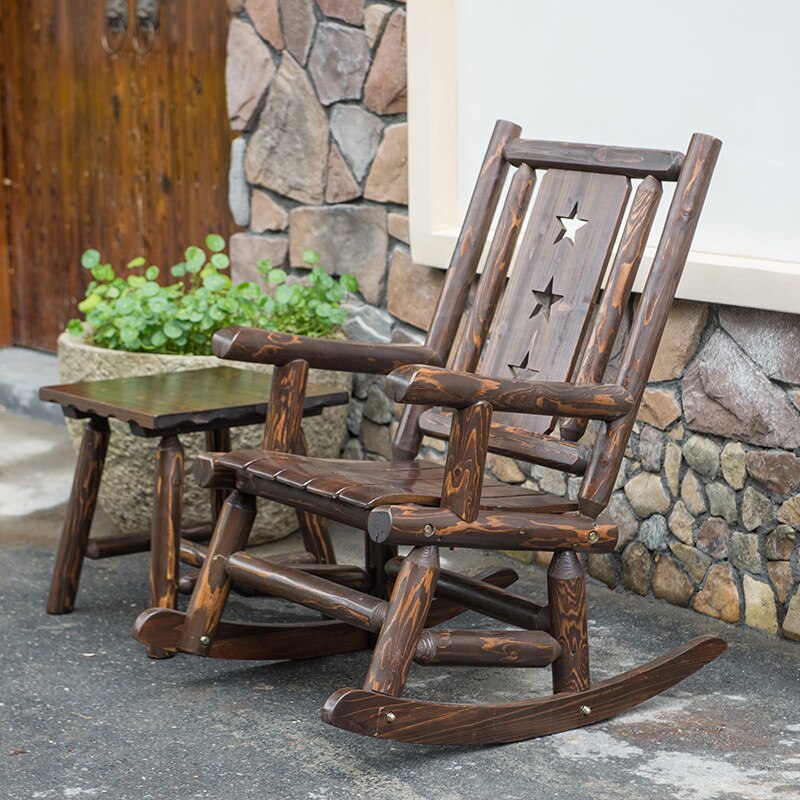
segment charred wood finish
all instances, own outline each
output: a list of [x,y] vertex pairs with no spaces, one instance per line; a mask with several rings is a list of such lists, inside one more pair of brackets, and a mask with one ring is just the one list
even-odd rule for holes
[[274,369],[262,449],[266,451],[293,452],[299,440],[302,411],[309,366],[307,362],[300,360],[294,360]]
[[367,571],[372,577],[373,583],[371,593],[376,597],[388,600],[390,592],[388,577],[387,564],[397,556],[397,546],[390,545],[374,542],[365,531],[364,535],[365,551],[365,562]]
[[448,665],[510,667],[543,667],[552,664],[561,654],[561,646],[549,634],[539,631],[495,631],[470,629],[466,630],[424,630],[420,637],[414,661],[422,665]]
[[544,550],[553,551],[570,549],[597,552],[605,552],[613,550],[617,540],[617,527],[605,518],[595,519],[575,514],[541,514],[481,511],[474,521],[467,522],[448,510],[427,508],[409,504],[378,507],[370,513],[368,523],[369,534],[373,540],[398,545],[435,545],[512,550]]
[[[325,518],[317,514],[311,514],[301,509],[296,509],[296,513],[306,551],[312,552],[318,562],[324,564],[336,564],[336,559],[334,549]],[[309,455],[305,436],[301,428],[296,445],[296,452],[301,455]]]
[[384,621],[379,634],[364,684],[365,690],[383,694],[399,696],[402,692],[433,597],[439,570],[439,558],[438,549],[434,547],[421,547],[413,550],[404,560],[395,583]]
[[453,512],[467,522],[474,520],[478,514],[484,478],[489,429],[491,421],[492,408],[487,402],[481,401],[454,413],[445,469],[440,506]]
[[207,656],[231,588],[231,580],[227,573],[225,564],[227,557],[245,546],[255,519],[255,497],[235,491],[226,500],[209,547],[208,554],[202,565],[187,611],[187,615],[177,647],[180,651]]
[[[150,551],[152,539],[151,533],[91,538],[86,549],[86,557],[92,559],[100,559]],[[206,524],[199,524],[181,530],[181,541],[189,543],[206,542],[210,539],[213,532],[213,527]]]
[[[725,642],[713,636],[702,636],[689,641],[657,659],[580,692],[556,694],[550,697],[495,705],[482,705],[423,702],[356,689],[342,689],[333,694],[325,704],[322,715],[324,721],[337,727],[370,737],[430,745],[469,745],[509,743],[541,737],[593,724],[633,708],[680,682],[720,655],[726,648]],[[589,715],[582,712],[583,706],[590,709]]]
[[617,380],[635,399],[635,404],[626,416],[605,426],[595,443],[591,460],[579,492],[580,507],[582,512],[593,516],[600,512],[608,503],[666,322],[685,264],[721,146],[720,141],[708,135],[694,133],[677,183],[664,228],[623,355]]
[[[649,175],[642,182],[636,192],[608,282],[593,325],[576,379],[577,383],[595,383],[602,380],[629,300],[630,294],[653,223],[662,192],[661,183]],[[573,418],[561,421],[560,434],[563,439],[577,440],[584,433],[588,420],[584,418]]]
[[[507,583],[501,588],[476,578],[469,578],[441,568],[436,589],[436,597],[452,601],[471,610],[524,629],[549,631],[549,618],[547,607],[543,607],[524,597],[508,593],[504,589],[519,578],[513,570],[505,570]],[[387,564],[387,572],[394,577],[398,574],[402,559],[394,559]],[[498,579],[501,575],[496,573],[494,579]]]
[[[228,452],[232,450],[230,433],[230,429],[222,429],[218,430],[209,430],[205,432],[205,441],[207,450],[213,452]],[[210,489],[211,511],[211,522],[214,526],[218,517],[221,512],[223,503],[231,491],[224,489]]]
[[47,607],[47,612],[51,614],[69,613],[73,610],[97,499],[110,433],[107,419],[93,416],[87,423],[84,430],[70,497],[55,563]]
[[391,398],[398,402],[446,406],[452,408],[463,409],[481,401],[489,402],[495,411],[540,415],[561,415],[568,414],[604,420],[612,420],[622,416],[633,407],[633,398],[627,390],[615,384],[601,384],[589,383],[578,385],[566,382],[532,381],[478,376],[470,373],[452,371],[442,368],[411,365],[394,371],[385,379]]
[[589,688],[589,661],[584,569],[573,551],[562,551],[555,554],[548,569],[548,589],[550,624],[550,633],[561,645],[561,654],[552,667],[554,693],[567,692],[579,692]]
[[505,157],[514,167],[524,164],[537,169],[563,169],[604,174],[622,175],[632,178],[644,178],[651,176],[663,180],[674,181],[680,176],[684,160],[683,153],[672,151],[604,146],[598,145],[515,139],[506,146]]
[[236,326],[223,329],[214,334],[212,348],[219,358],[281,366],[295,360],[305,360],[311,367],[330,370],[384,374],[399,366],[409,363],[442,363],[438,353],[428,347],[410,344],[385,344],[318,339],[268,330]]
[[[521,429],[492,422],[489,433],[488,450],[494,453],[523,460],[578,475],[583,474],[592,451],[587,445],[566,441],[562,441]],[[450,434],[451,424],[451,416],[449,412],[430,410],[421,415],[420,424],[422,432],[435,438],[447,440]]]
[[[508,170],[508,163],[503,154],[506,144],[520,135],[521,127],[500,119],[495,125],[450,263],[426,340],[426,346],[439,354],[441,359],[437,364],[444,364],[451,351],[462,318],[466,309],[469,292],[501,194]],[[424,408],[411,406],[403,412],[394,442],[394,458],[414,458],[419,451],[421,440],[419,420]],[[425,363],[412,359],[406,363]]]

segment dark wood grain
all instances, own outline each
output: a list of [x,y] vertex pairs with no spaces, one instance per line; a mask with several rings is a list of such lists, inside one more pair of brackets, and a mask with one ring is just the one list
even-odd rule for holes
[[496,631],[471,629],[442,631],[424,630],[421,634],[414,659],[416,663],[427,666],[433,665],[503,667],[542,667],[552,664],[559,656],[562,650],[557,641],[544,631]]
[[[184,457],[183,448],[177,436],[171,435],[162,438],[156,450],[154,501],[151,535],[150,591],[150,607],[175,608],[180,559],[179,554],[183,499]],[[163,658],[171,653],[151,646],[147,654],[152,658]]]
[[308,363],[302,360],[295,360],[274,368],[262,446],[265,451],[294,452],[300,436],[300,429],[303,413],[303,404],[309,367]]
[[594,516],[608,503],[666,322],[690,248],[721,146],[721,141],[704,134],[695,134],[692,138],[675,190],[661,237],[622,358],[617,380],[637,401],[625,417],[608,424],[602,429],[594,447],[592,457],[579,492],[579,501],[582,512]]
[[46,612],[52,614],[68,613],[73,610],[97,499],[110,434],[108,421],[102,418],[94,417],[88,421],[84,429],[67,510],[55,562]]
[[387,391],[396,402],[416,403],[428,405],[440,405],[452,408],[465,408],[481,401],[489,402],[495,412],[511,412],[515,414],[552,415],[572,414],[597,419],[615,419],[625,414],[633,406],[633,398],[625,388],[614,384],[585,383],[580,385],[567,382],[524,380],[480,376],[472,373],[451,371],[443,368],[409,365],[393,371],[386,379]]
[[589,688],[589,659],[584,570],[575,553],[571,551],[556,552],[550,563],[547,575],[550,625],[549,631],[561,646],[561,654],[552,664],[554,693],[565,692],[579,692]]
[[673,151],[534,140],[516,139],[506,145],[505,158],[515,166],[525,165],[538,169],[565,169],[603,174],[620,175],[632,178],[645,178],[649,176],[664,180],[675,181],[680,174],[684,159],[683,153]]
[[373,540],[399,545],[420,545],[425,544],[509,550],[550,550],[573,549],[582,551],[603,552],[613,550],[618,536],[617,528],[609,518],[591,518],[576,513],[554,514],[508,511],[481,511],[474,521],[466,522],[457,515],[445,509],[426,508],[411,504],[384,506],[371,510],[367,528]]
[[202,565],[195,588],[187,609],[187,618],[177,646],[179,650],[200,655],[207,655],[231,588],[231,580],[226,571],[226,560],[229,555],[244,548],[255,520],[255,497],[235,490],[226,500],[209,547],[208,555]]
[[[271,386],[271,376],[249,370],[221,367],[198,370],[42,387],[40,391],[40,400],[55,402],[78,411],[135,423],[147,430],[171,432],[208,429],[216,424],[221,427],[263,423],[266,415]],[[316,385],[310,380],[303,409],[306,414],[318,412],[329,406],[346,404],[349,399],[347,392],[334,390]]]
[[454,413],[448,448],[441,494],[440,506],[453,512],[466,521],[471,521],[476,518],[481,502],[481,492],[483,487],[488,440],[492,411],[492,407],[486,401],[480,401]]
[[364,682],[364,690],[390,695],[398,695],[402,693],[424,624],[433,598],[439,570],[439,553],[436,547],[417,547],[405,558],[400,568],[387,609],[385,618],[373,650],[373,655]]
[[[208,451],[215,452],[228,452],[232,450],[230,430],[226,428],[217,430],[208,430],[204,432],[205,444]],[[216,524],[216,520],[221,512],[223,504],[230,492],[224,488],[218,489],[211,489],[209,493],[210,497],[210,504],[211,520],[212,526]]]
[[[657,659],[602,682],[583,692],[557,694],[550,697],[493,705],[422,702],[356,689],[340,689],[329,698],[323,709],[323,720],[331,725],[371,737],[431,745],[474,745],[507,743],[531,739],[594,724],[631,709],[680,682],[720,655],[726,648],[725,642],[713,636],[702,636],[689,641]],[[591,710],[589,714],[582,714],[583,706]]]

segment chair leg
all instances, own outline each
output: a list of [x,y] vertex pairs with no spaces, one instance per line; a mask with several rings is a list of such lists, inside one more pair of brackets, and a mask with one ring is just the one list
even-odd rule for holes
[[589,688],[589,661],[584,572],[582,565],[573,551],[562,551],[554,554],[547,572],[550,627],[550,634],[561,644],[562,654],[552,665],[554,693],[583,691]]
[[[162,438],[156,451],[155,494],[151,536],[150,607],[175,608],[180,559],[179,555],[184,473],[184,452],[178,436],[170,435]],[[152,658],[162,658],[172,656],[172,652],[156,647],[148,647],[148,655]]]
[[[205,442],[207,450],[211,452],[230,452],[232,449],[230,432],[229,428],[220,430],[210,430],[205,432]],[[226,489],[213,488],[209,490],[211,506],[211,517],[212,525],[215,525],[223,506],[225,500],[230,492]]]
[[204,562],[202,566],[187,610],[185,622],[177,646],[179,651],[201,655],[208,655],[231,588],[232,581],[226,571],[226,561],[229,556],[245,547],[255,519],[256,507],[255,496],[234,491],[227,499],[219,518]]
[[367,571],[372,578],[371,594],[382,599],[388,599],[391,577],[386,570],[387,563],[397,556],[397,547],[393,545],[388,545],[374,542],[365,531],[365,563]]
[[385,619],[378,637],[364,685],[365,690],[393,696],[401,695],[434,594],[439,571],[439,553],[436,547],[429,546],[414,549],[404,560],[396,580]]
[[55,564],[46,611],[51,614],[69,613],[73,610],[98,494],[110,435],[108,419],[93,416],[88,422],[84,431],[70,497]]
[[[302,536],[305,550],[312,553],[320,564],[337,564],[333,544],[327,526],[327,522],[324,517],[296,508],[296,513]],[[303,430],[299,428],[294,451],[299,455],[308,456],[308,451],[307,441]]]

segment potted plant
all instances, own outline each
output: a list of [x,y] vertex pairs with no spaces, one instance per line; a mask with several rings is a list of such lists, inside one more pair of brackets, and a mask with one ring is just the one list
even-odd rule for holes
[[[291,276],[263,260],[258,266],[266,286],[251,282],[234,284],[226,273],[230,263],[223,237],[210,233],[203,248],[191,245],[185,252],[185,260],[169,269],[175,281],[163,286],[157,282],[162,270],[138,257],[129,262],[122,276],[93,249],[85,251],[80,262],[93,275],[79,308],[85,320],[72,320],[57,342],[61,378],[64,383],[197,369],[221,364],[210,352],[213,332],[229,325],[247,325],[318,337],[334,337],[347,317],[339,302],[359,285],[351,275],[330,276],[319,266],[316,252],[308,250],[303,256],[311,271],[304,277]],[[132,436],[126,423],[111,420],[112,431],[99,502],[124,534],[149,530],[155,441]],[[325,410],[324,415],[303,422],[311,453],[329,458],[338,455],[344,433],[347,410],[345,406]],[[263,500],[252,538],[257,542],[280,538],[297,528],[292,510]],[[208,494],[196,487],[187,468],[184,521],[186,525],[208,520]],[[264,430],[258,425],[231,431],[234,448],[258,447]],[[349,374],[314,370],[313,380],[338,388],[350,389]],[[188,462],[206,447],[202,433],[182,436]],[[225,361],[231,367],[271,372],[272,366]],[[82,432],[82,421],[67,421],[76,449]]]

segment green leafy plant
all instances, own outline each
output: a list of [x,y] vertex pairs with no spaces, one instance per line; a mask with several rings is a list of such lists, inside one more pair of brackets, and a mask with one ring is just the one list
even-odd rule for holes
[[225,272],[230,264],[224,237],[210,233],[205,240],[205,249],[192,245],[183,253],[186,260],[171,267],[170,272],[178,281],[162,287],[157,281],[161,271],[157,265],[146,266],[144,257],[135,258],[127,264],[128,276],[120,277],[109,263],[101,263],[101,255],[95,248],[84,251],[81,260],[82,266],[91,271],[92,279],[78,308],[86,322],[73,318],[66,327],[69,332],[102,347],[133,352],[211,355],[211,338],[216,330],[231,325],[245,325],[316,337],[330,336],[348,317],[340,304],[347,293],[358,291],[358,281],[351,275],[342,275],[337,279],[320,267],[318,254],[312,250],[303,251],[304,262],[313,269],[304,278],[289,275],[266,260],[259,261],[258,268],[265,280],[266,290],[254,282],[233,283]]

